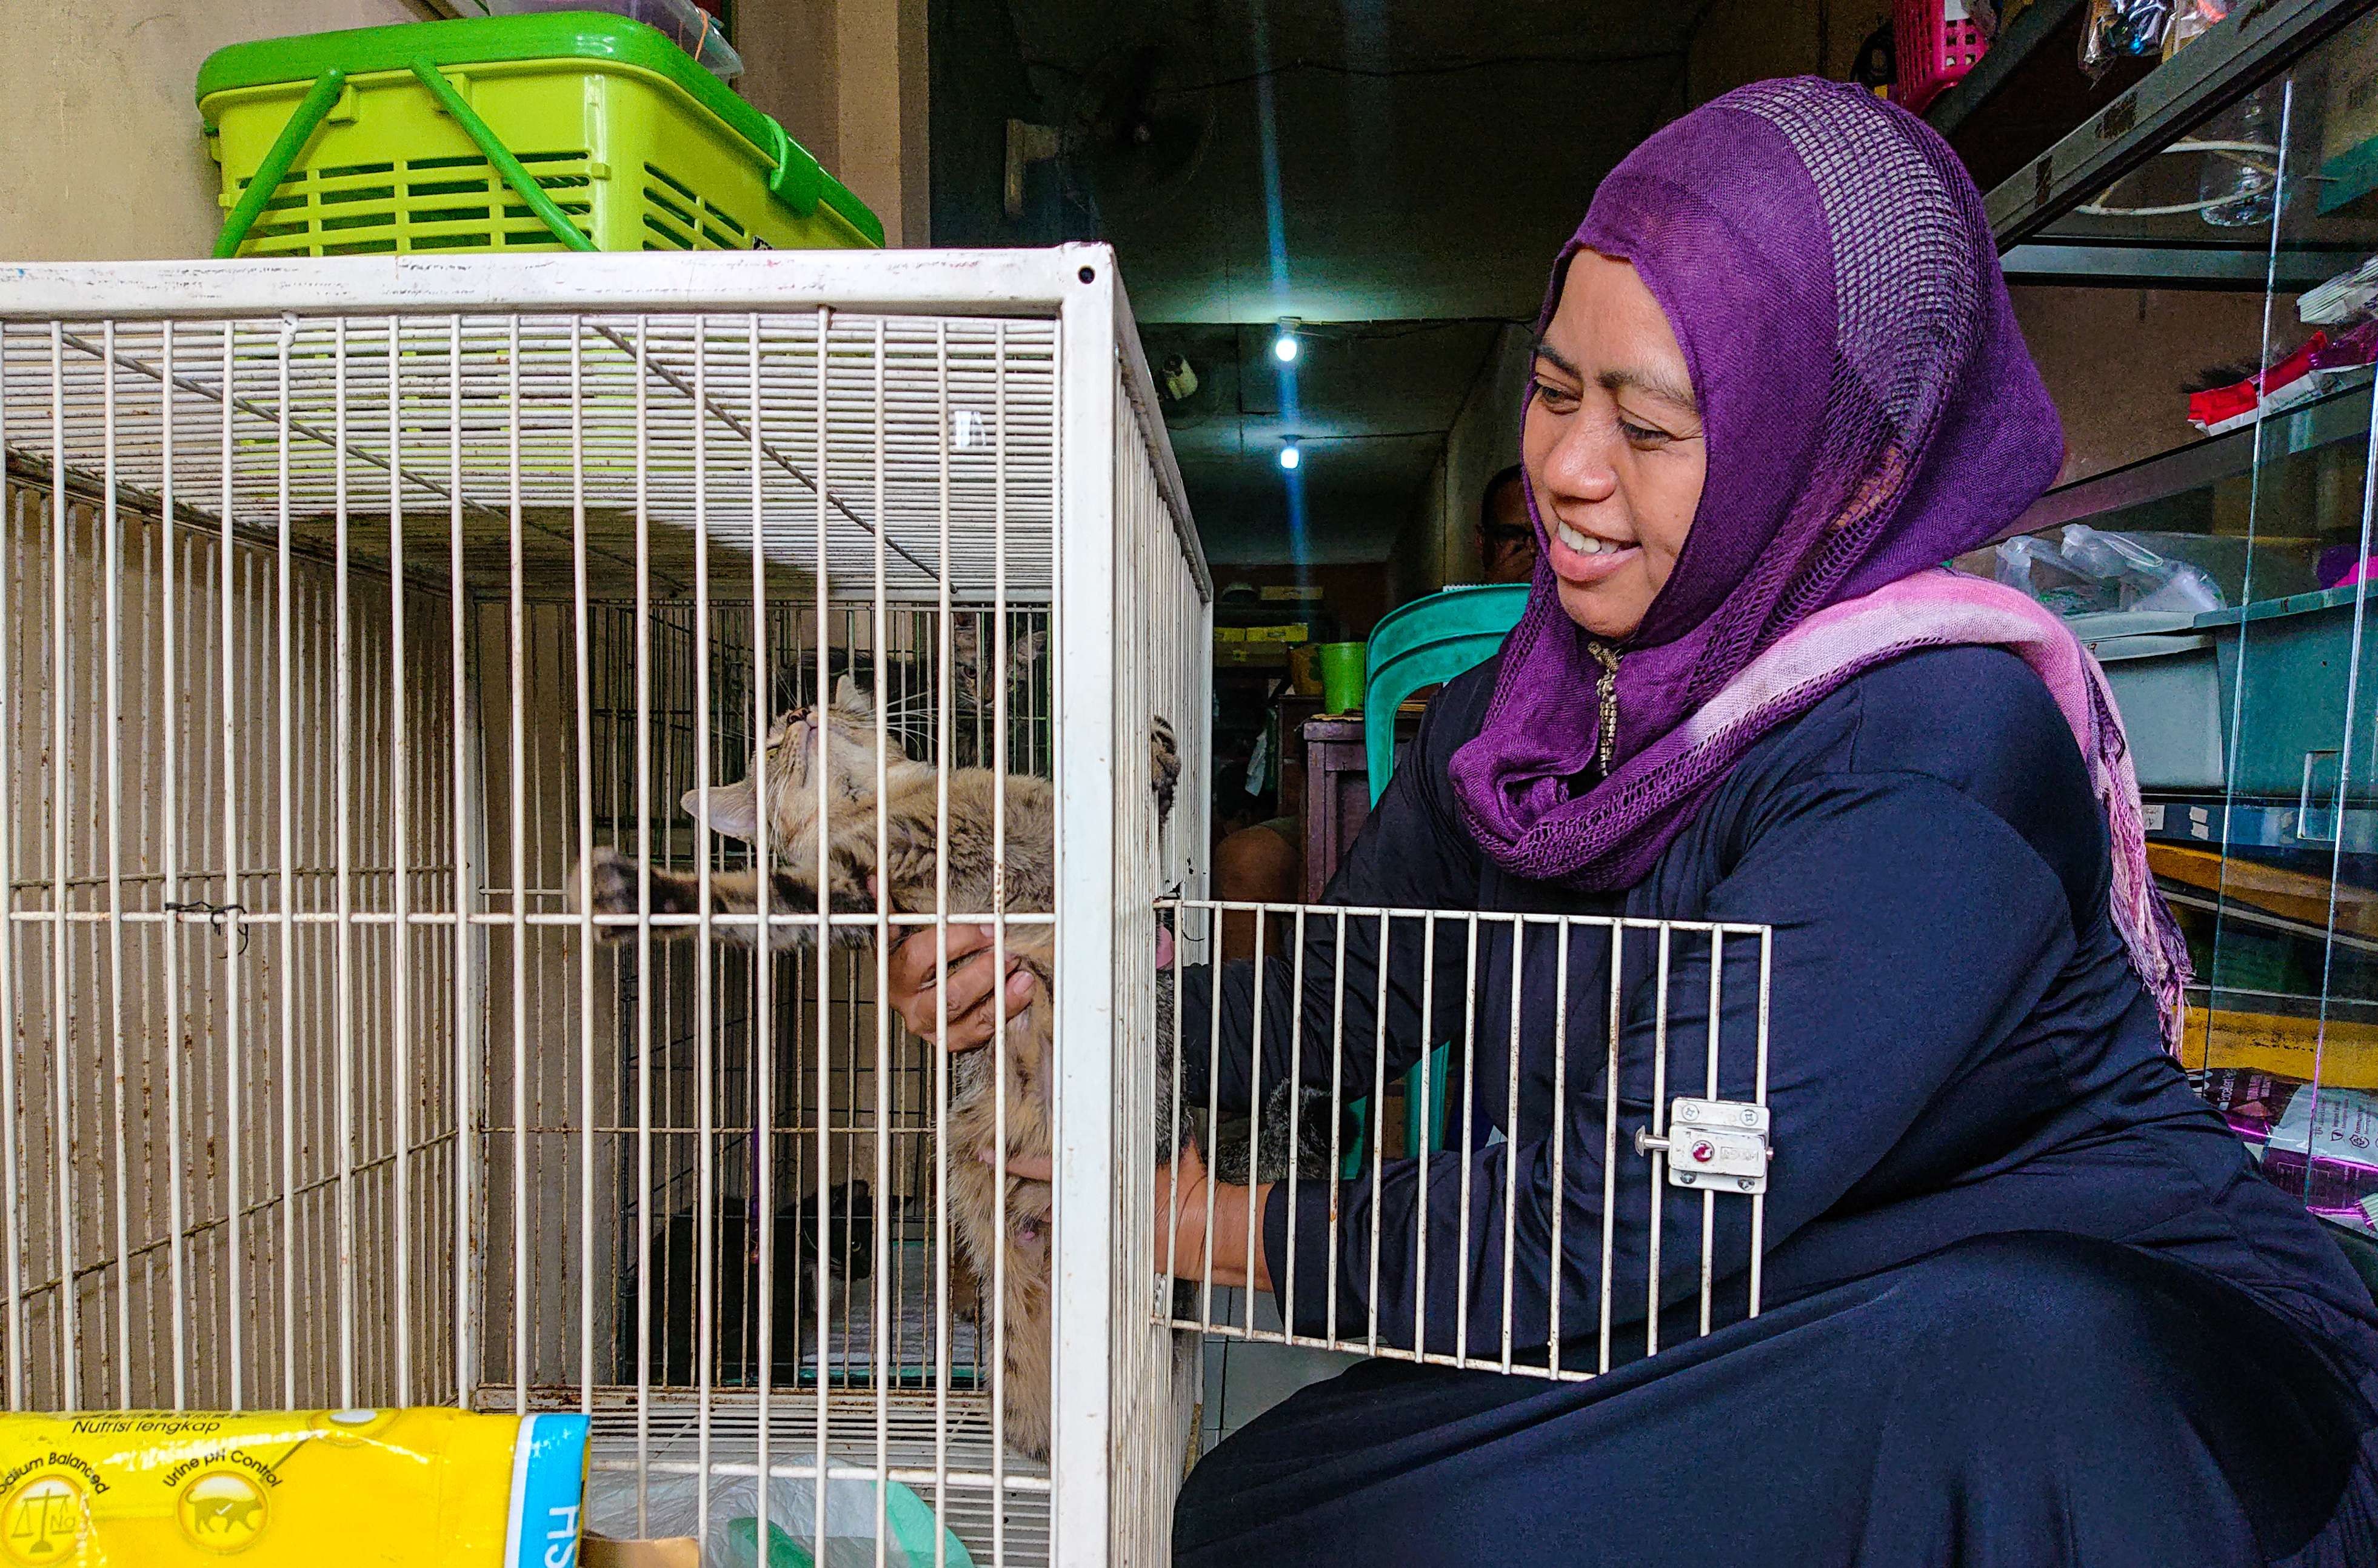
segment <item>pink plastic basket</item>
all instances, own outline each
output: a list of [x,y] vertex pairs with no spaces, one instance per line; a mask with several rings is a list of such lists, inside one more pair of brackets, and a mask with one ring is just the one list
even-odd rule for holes
[[1897,78],[1891,94],[1893,100],[1915,113],[1922,114],[1939,94],[1970,71],[1987,52],[1988,42],[1977,24],[1967,18],[1963,0],[1893,0],[1892,30]]

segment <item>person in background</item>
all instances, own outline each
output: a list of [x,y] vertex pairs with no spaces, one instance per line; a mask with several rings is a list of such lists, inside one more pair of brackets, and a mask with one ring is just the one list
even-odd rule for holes
[[[1298,903],[1303,893],[1302,791],[1288,788],[1291,776],[1301,781],[1302,769],[1280,769],[1280,790],[1253,796],[1244,792],[1244,768],[1226,770],[1218,791],[1217,824],[1221,832],[1212,854],[1214,897],[1227,903]],[[1254,951],[1255,916],[1249,912],[1223,916],[1222,952],[1251,956]],[[1270,922],[1265,945],[1269,952],[1281,952],[1281,922]],[[1242,806],[1245,817],[1225,811],[1221,801]]]
[[1481,581],[1488,584],[1526,583],[1532,580],[1537,558],[1536,533],[1529,514],[1524,473],[1516,463],[1493,475],[1482,495],[1478,527]]

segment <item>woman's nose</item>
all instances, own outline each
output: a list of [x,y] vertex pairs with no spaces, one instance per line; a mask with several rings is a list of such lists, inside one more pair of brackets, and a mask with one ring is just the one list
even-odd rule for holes
[[1556,440],[1546,455],[1543,477],[1544,494],[1539,497],[1539,507],[1567,501],[1591,504],[1608,500],[1616,489],[1616,473],[1609,455],[1610,432],[1596,427],[1597,422],[1580,413],[1566,420]]

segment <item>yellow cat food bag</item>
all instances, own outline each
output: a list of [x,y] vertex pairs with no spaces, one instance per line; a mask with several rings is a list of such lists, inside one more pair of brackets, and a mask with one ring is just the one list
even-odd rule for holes
[[158,1568],[234,1563],[240,1568],[571,1568],[577,1563],[586,1459],[587,1419],[578,1415],[497,1416],[444,1408],[237,1413],[138,1412],[0,1416],[0,1568]]

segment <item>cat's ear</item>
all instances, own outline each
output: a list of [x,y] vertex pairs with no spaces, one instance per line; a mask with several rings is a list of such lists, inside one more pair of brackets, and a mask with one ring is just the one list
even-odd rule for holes
[[862,689],[852,676],[847,672],[838,678],[834,693],[832,707],[852,717],[863,718],[872,715],[872,704],[868,693]]
[[[758,831],[756,796],[750,779],[708,790],[709,828],[720,834],[746,842],[755,841]],[[703,791],[689,790],[680,800],[683,809],[697,821],[701,820]]]
[[1039,660],[1047,646],[1048,633],[1045,629],[1032,631],[1011,644],[1011,661],[1018,674],[1027,670]]

